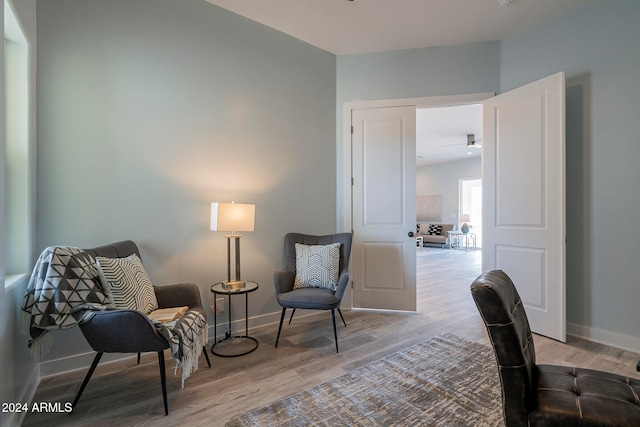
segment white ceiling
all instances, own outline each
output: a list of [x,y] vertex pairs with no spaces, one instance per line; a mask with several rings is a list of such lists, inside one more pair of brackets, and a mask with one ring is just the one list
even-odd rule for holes
[[509,0],[283,0],[206,0],[211,3],[283,32],[317,47],[338,55],[498,40],[544,21],[586,1],[582,0],[511,0],[508,6],[499,5]]
[[[337,0],[206,0],[209,2],[285,33],[336,55],[351,54],[499,40],[526,29],[583,3],[588,0]],[[466,146],[467,134],[472,133],[481,139],[482,131],[481,106],[471,106],[422,110],[418,111],[417,146],[417,165],[436,163],[480,155],[480,149],[468,150]]]
[[[481,148],[467,148],[467,134],[474,134],[476,141],[482,138],[482,107],[478,104],[470,105],[433,108],[422,108],[417,110],[416,149],[416,165],[422,165],[446,162],[466,158],[477,157],[481,156]],[[481,140],[476,144],[481,146]]]

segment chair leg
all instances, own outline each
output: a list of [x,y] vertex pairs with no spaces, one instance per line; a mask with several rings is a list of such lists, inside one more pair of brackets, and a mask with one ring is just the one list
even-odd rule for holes
[[336,322],[335,309],[331,309],[333,324],[335,342],[336,346],[336,352],[339,353],[338,344],[338,340]]
[[293,309],[288,323],[291,324],[291,322],[296,310],[294,307]]
[[208,364],[209,369],[211,366],[210,360],[208,355],[206,346],[203,346],[203,352],[205,356],[206,360]]
[[99,351],[95,356],[90,368],[75,398],[73,403],[72,408],[75,408],[83,392],[91,377],[101,358],[104,353]]
[[283,307],[280,320],[279,327],[277,335],[275,346],[277,348],[278,343],[282,327],[283,320],[285,316],[286,310],[287,309]]
[[347,326],[345,320],[341,311],[339,307],[338,309],[337,309],[340,316],[342,320],[345,327]]
[[141,353],[139,351],[137,354],[137,364],[140,364],[141,357]]
[[166,375],[165,368],[164,351],[158,351],[158,358],[160,371],[161,381],[163,396],[165,415],[168,415],[167,391],[166,388]]

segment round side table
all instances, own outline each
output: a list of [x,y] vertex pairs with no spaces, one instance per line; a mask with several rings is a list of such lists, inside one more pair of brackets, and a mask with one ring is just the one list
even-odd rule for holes
[[[211,348],[211,352],[215,355],[222,357],[233,357],[245,355],[255,350],[258,346],[258,341],[249,335],[248,328],[248,294],[258,289],[258,283],[251,281],[246,281],[244,288],[225,290],[223,282],[218,282],[211,286],[211,290],[214,300],[214,343]],[[235,295],[245,295],[245,334],[233,336],[231,327],[232,322],[231,309],[231,297]],[[217,295],[226,295],[228,298],[227,308],[228,312],[228,332],[223,339],[217,340]]]

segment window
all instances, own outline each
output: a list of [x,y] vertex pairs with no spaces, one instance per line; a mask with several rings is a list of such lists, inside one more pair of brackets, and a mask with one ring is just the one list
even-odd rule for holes
[[5,287],[9,286],[16,277],[20,277],[29,271],[30,263],[29,255],[31,220],[30,162],[29,123],[29,46],[10,4],[4,0],[4,121],[5,125],[4,144],[4,233],[5,237],[4,258]]
[[482,239],[482,179],[461,179],[459,192],[460,196],[460,214],[461,222],[467,222],[470,227],[472,232],[476,233],[477,246],[480,247]]

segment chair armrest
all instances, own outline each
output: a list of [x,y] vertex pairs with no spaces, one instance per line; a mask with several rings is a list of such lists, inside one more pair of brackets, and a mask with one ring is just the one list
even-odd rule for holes
[[289,270],[279,270],[274,273],[274,282],[276,294],[280,294],[288,292],[292,290],[294,285],[295,275],[295,271]]
[[192,283],[182,283],[177,284],[158,286],[154,286],[154,288],[159,308],[187,306],[192,309],[202,308],[201,296],[198,287]]
[[343,297],[346,289],[350,281],[350,273],[347,271],[343,271],[339,278],[338,285],[335,292],[336,297],[338,297],[341,301]]
[[169,347],[168,341],[159,334],[152,322],[148,317],[139,311],[126,309],[115,309],[117,310],[95,311],[90,319],[79,324],[81,330],[92,348],[98,352],[111,352],[132,353],[163,350]]

